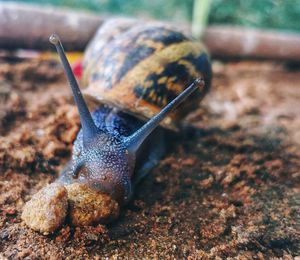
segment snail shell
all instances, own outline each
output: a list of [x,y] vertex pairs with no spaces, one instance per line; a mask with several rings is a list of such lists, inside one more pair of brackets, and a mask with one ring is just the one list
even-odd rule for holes
[[134,19],[124,19],[118,20],[114,19],[103,25],[96,34],[87,49],[84,61],[84,70],[83,85],[88,87],[84,90],[85,98],[95,104],[105,104],[135,116],[140,119],[145,120],[151,118],[185,89],[196,78],[204,78],[206,86],[202,92],[198,91],[189,97],[189,101],[183,104],[166,118],[161,124],[166,128],[175,129],[181,118],[196,107],[209,88],[211,79],[211,68],[205,48],[202,44],[185,35],[171,26],[157,22],[137,24]]

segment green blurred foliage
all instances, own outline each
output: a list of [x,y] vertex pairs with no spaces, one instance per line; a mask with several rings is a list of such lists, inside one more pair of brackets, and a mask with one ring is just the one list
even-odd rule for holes
[[165,0],[167,1],[159,0],[92,0],[46,0],[42,1],[34,0],[19,0],[22,2],[44,4],[49,4],[57,6],[63,6],[70,7],[78,9],[84,9],[99,13],[108,13],[126,15],[150,18],[151,17],[168,20],[175,20],[171,18],[182,21],[186,21],[192,12],[193,4],[193,0]]
[[257,27],[266,28],[283,29],[300,31],[300,0],[228,0],[213,0],[212,3],[211,13],[209,19],[210,23],[232,24],[241,25],[249,27]]
[[[300,31],[300,0],[212,0],[209,18],[209,24],[228,24],[241,25],[249,27],[270,28],[292,30]],[[19,1],[42,4],[49,4],[57,6],[64,6],[79,9],[84,9],[99,13],[109,13],[127,15],[131,15],[141,17],[152,17],[165,20],[178,21],[191,21],[192,18],[193,0],[103,0],[46,0],[42,1],[34,0],[21,0]]]

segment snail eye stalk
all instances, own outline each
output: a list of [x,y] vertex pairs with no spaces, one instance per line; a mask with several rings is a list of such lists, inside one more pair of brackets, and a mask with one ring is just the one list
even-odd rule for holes
[[92,117],[85,102],[77,82],[70,65],[66,56],[61,42],[58,35],[52,34],[49,38],[50,42],[55,45],[57,51],[63,66],[71,88],[72,90],[76,105],[78,109],[80,116],[81,123],[83,132],[83,139],[84,145],[87,145],[93,141],[94,137],[98,134],[100,130],[96,126],[93,121]]
[[200,88],[204,88],[205,84],[204,80],[200,78],[198,78],[188,87],[180,94],[166,106],[156,115],[153,117],[138,130],[133,134],[127,138],[125,142],[127,147],[130,152],[135,153],[143,142],[160,123],[163,119],[165,119],[168,114],[180,104],[190,95],[197,89]]

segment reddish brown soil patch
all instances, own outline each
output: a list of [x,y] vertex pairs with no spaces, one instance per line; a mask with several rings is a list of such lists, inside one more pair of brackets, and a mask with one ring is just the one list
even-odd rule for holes
[[79,128],[79,120],[60,66],[50,62],[27,61],[12,64],[2,61],[0,65],[0,213],[0,257],[15,259],[27,257],[31,259],[98,258],[106,257],[137,258],[205,258],[245,256],[249,258],[278,257],[286,256],[288,260],[300,254],[299,232],[300,122],[300,71],[287,71],[284,66],[271,63],[250,63],[244,62],[223,64],[214,62],[215,75],[212,90],[199,109],[189,116],[189,121],[197,128],[185,130],[170,146],[170,153],[139,186],[134,199],[123,211],[119,220],[107,227],[101,226],[75,228],[67,224],[55,234],[44,236],[27,228],[20,220],[23,204],[38,190],[56,177],[70,155],[73,141]]

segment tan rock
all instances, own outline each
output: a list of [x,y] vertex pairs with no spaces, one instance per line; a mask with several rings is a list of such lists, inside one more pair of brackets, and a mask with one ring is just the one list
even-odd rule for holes
[[90,188],[84,184],[74,183],[66,186],[68,192],[69,206],[69,214],[70,220],[73,225],[80,226],[91,225],[97,223],[106,223],[118,217],[120,208],[118,203],[107,194]]
[[41,232],[45,234],[50,233],[54,231],[62,225],[65,219],[67,212],[68,204],[67,195],[67,191],[65,187],[61,184],[56,183],[52,183],[42,189],[37,193],[25,204],[21,218],[29,227],[37,231]]

